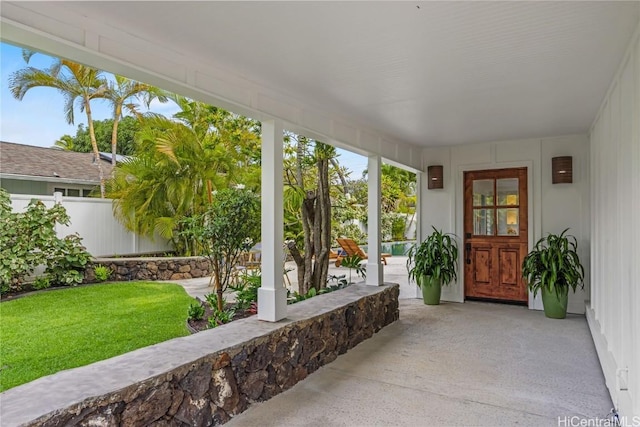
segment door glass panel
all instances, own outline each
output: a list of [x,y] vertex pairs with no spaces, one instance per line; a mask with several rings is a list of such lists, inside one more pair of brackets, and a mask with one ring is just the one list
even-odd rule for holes
[[474,231],[473,235],[494,235],[494,209],[474,209],[473,214],[474,214],[473,223]]
[[509,178],[507,179],[498,179],[496,183],[498,198],[498,205],[507,206],[511,205],[511,206],[519,204],[518,182],[518,178]]
[[473,180],[473,206],[494,206],[494,180],[490,179],[486,179],[484,180]]
[[519,236],[519,208],[500,208],[502,209],[497,209],[498,235],[505,236]]

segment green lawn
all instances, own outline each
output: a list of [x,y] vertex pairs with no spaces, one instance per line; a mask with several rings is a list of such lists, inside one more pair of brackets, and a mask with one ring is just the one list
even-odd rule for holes
[[188,307],[194,300],[188,296],[182,287],[173,284],[142,282],[112,283],[50,291],[0,303],[0,392],[55,372],[88,364],[173,338],[188,335],[185,325]]

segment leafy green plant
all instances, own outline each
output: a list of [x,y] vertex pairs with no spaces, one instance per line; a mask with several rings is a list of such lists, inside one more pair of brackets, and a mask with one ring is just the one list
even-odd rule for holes
[[403,215],[395,215],[392,219],[391,232],[392,236],[392,240],[399,241],[405,239],[406,217]]
[[188,311],[188,318],[189,320],[193,320],[195,321],[200,320],[204,317],[205,311],[205,309],[199,301],[196,301],[189,306]]
[[212,265],[212,280],[217,298],[217,310],[222,311],[224,307],[223,298],[223,293],[227,288],[242,253],[250,249],[260,237],[260,202],[258,197],[250,191],[237,189],[225,189],[216,193],[206,213],[190,225],[193,229],[189,232],[199,240],[204,254]]
[[287,302],[288,304],[292,304],[298,302],[311,298],[317,295],[318,295],[318,291],[314,288],[310,288],[308,292],[305,294],[301,294],[295,291],[291,292],[288,292],[288,297]]
[[410,249],[408,253],[407,267],[410,280],[420,280],[419,277],[428,276],[442,280],[442,284],[446,285],[457,279],[457,269],[458,247],[455,239],[455,235],[447,233],[443,233],[432,226],[433,232],[424,242],[414,244]]
[[363,258],[357,255],[350,255],[352,256],[347,256],[342,259],[340,266],[349,268],[349,276],[348,283],[352,283],[352,270],[355,269],[357,275],[363,278],[366,278],[366,268],[364,264],[362,264]]
[[217,307],[217,295],[214,293],[209,293],[205,295],[205,299],[209,305],[213,308]]
[[102,282],[108,280],[112,273],[112,271],[109,267],[102,265],[98,265],[94,268],[94,272],[96,279]]
[[217,309],[214,305],[213,312],[212,316],[208,319],[209,328],[214,328],[223,324],[228,323],[232,321],[235,315],[236,310],[233,308],[226,308],[222,310]]
[[544,288],[545,291],[554,292],[558,295],[566,291],[570,288],[575,292],[578,286],[583,287],[584,271],[577,252],[577,241],[575,237],[567,234],[568,228],[558,235],[552,233],[538,240],[531,252],[524,258],[522,266],[522,274],[528,284],[528,288],[536,296],[538,291]]
[[73,285],[82,282],[85,267],[89,261],[90,255],[82,245],[80,237],[72,234],[62,239],[56,235],[55,224],[69,225],[69,217],[62,205],[57,204],[50,208],[46,207],[43,202],[35,199],[31,201],[24,212],[16,213],[12,211],[9,195],[4,189],[0,189],[0,289],[3,293],[13,290],[20,290],[25,279],[34,272],[35,268],[41,265],[46,266],[45,273],[51,284]]
[[336,276],[332,274],[329,278],[327,283],[334,282],[334,284],[328,285],[324,288],[317,292],[315,288],[308,289],[310,290],[305,294],[300,294],[297,292],[288,292],[287,304],[292,304],[314,297],[318,295],[324,294],[336,291],[347,287],[351,285],[346,279],[344,275]]
[[66,285],[76,285],[83,282],[84,275],[84,271],[91,258],[89,254],[81,243],[81,238],[77,235],[68,235],[63,239],[59,239],[55,242],[54,246],[57,256],[47,260],[45,273],[49,275],[50,279],[54,283]]
[[236,293],[235,300],[237,310],[245,310],[251,307],[251,304],[257,302],[258,289],[261,287],[261,277],[260,272],[251,271],[240,276],[240,279],[236,285],[229,285],[229,288]]
[[39,290],[49,288],[51,285],[49,278],[45,276],[40,276],[38,277],[37,277],[32,285],[33,289]]

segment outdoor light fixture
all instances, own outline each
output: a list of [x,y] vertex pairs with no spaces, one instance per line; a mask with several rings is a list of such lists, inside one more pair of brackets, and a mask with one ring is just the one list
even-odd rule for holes
[[428,167],[428,189],[443,189],[443,165],[434,165]]
[[561,157],[556,157],[552,158],[552,184],[572,183],[572,156],[563,156]]

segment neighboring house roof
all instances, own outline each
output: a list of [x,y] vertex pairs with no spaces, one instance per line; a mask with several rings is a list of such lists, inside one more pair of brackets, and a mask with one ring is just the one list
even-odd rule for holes
[[[108,152],[99,152],[101,158],[106,161],[111,162],[112,157],[112,153]],[[116,154],[116,163],[120,163],[131,158],[131,156],[127,156],[119,154]]]
[[[53,182],[99,184],[99,172],[92,153],[78,153],[55,148],[46,148],[0,141],[0,175],[4,178],[11,178]],[[105,179],[111,175],[112,167],[110,161],[106,161],[101,157],[102,166]]]

